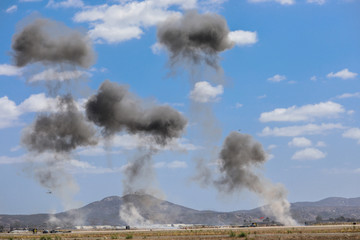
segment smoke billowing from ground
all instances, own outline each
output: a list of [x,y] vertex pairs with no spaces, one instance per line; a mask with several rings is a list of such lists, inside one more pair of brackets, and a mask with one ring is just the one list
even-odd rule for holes
[[[290,212],[290,205],[286,198],[286,189],[281,185],[275,185],[268,180],[259,172],[259,168],[263,166],[267,159],[267,155],[260,143],[255,141],[250,135],[243,134],[236,132],[232,132],[226,138],[219,156],[219,167],[220,177],[212,182],[220,192],[228,193],[232,193],[240,191],[245,188],[259,195],[267,206],[264,209],[265,212],[275,217],[280,222],[286,225],[297,225],[296,221],[292,219]],[[209,172],[209,171],[202,170],[197,177],[199,180],[203,180],[202,184],[209,183],[211,178]],[[204,167],[199,165],[199,168]]]
[[109,81],[107,79],[100,87],[97,94],[92,96],[88,101],[86,105],[86,112],[88,119],[103,128],[103,134],[106,136],[110,136],[120,131],[124,130],[132,134],[142,134],[150,136],[159,144],[164,145],[173,138],[179,137],[183,131],[187,123],[186,119],[176,110],[168,106],[148,106],[142,101],[128,91],[125,87]]
[[88,122],[83,114],[78,110],[72,97],[70,95],[60,98],[58,111],[53,113],[38,115],[34,123],[24,130],[21,141],[24,146],[32,153],[30,162],[35,161],[32,159],[42,159],[35,164],[28,165],[25,171],[29,172],[44,188],[49,189],[62,200],[64,207],[68,209],[78,206],[73,200],[74,194],[78,191],[78,187],[74,179],[66,170],[64,165],[71,161],[70,152],[80,146],[96,145],[97,141],[95,136],[96,132],[92,125]]
[[15,62],[18,67],[22,67],[28,64],[37,62],[48,63],[65,63],[74,64],[86,68],[92,65],[94,61],[95,55],[93,51],[90,39],[78,31],[71,29],[60,23],[49,19],[37,18],[24,27],[21,31],[13,36],[12,47],[14,51],[14,56]]
[[186,12],[183,17],[172,17],[161,23],[158,27],[157,35],[159,43],[165,46],[170,53],[170,65],[173,66],[179,63],[187,63],[194,64],[205,63],[217,70],[221,69],[218,63],[219,58],[218,54],[223,51],[231,48],[235,45],[229,38],[229,32],[230,32],[225,19],[219,15],[212,13],[199,14],[194,10]]

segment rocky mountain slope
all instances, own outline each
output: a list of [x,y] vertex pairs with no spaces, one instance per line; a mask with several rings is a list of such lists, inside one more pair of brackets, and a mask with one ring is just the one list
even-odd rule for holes
[[[248,210],[229,212],[201,211],[196,210],[158,199],[152,196],[144,194],[132,194],[121,197],[115,196],[105,198],[100,201],[93,202],[81,208],[51,215],[47,214],[25,215],[0,215],[0,225],[25,226],[38,226],[48,227],[52,226],[71,227],[77,225],[137,225],[160,224],[175,224],[179,223],[192,224],[219,225],[243,225],[245,222],[258,221],[260,217],[264,217],[264,213],[259,208]],[[319,216],[323,219],[336,218],[340,217],[360,219],[360,198],[328,198],[315,202],[299,202],[291,204],[291,212],[293,216],[298,222],[313,221]]]

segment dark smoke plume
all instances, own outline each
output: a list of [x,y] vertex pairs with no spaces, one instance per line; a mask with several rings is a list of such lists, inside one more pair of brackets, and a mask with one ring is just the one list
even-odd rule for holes
[[61,23],[49,19],[39,18],[32,21],[27,25],[18,33],[13,36],[12,48],[15,62],[18,67],[22,67],[30,63],[40,62],[45,63],[64,63],[73,64],[86,68],[92,65],[95,57],[90,40],[83,34],[78,31],[69,28]]
[[95,130],[91,123],[87,122],[85,116],[80,112],[78,110],[73,99],[70,95],[61,98],[59,105],[59,111],[54,113],[39,115],[33,125],[26,129],[22,137],[22,143],[26,146],[29,151],[41,153],[46,151],[49,152],[61,152],[65,153],[74,150],[76,147],[81,146],[95,145],[97,142],[95,136]]
[[[291,217],[290,210],[290,204],[286,198],[286,190],[282,185],[274,184],[263,176],[259,170],[263,165],[267,159],[267,155],[262,146],[259,142],[257,142],[249,135],[236,132],[231,132],[226,138],[219,156],[219,167],[220,177],[213,182],[220,192],[233,193],[240,191],[245,188],[259,195],[267,205],[264,209],[266,213],[275,217],[280,222],[286,225],[297,225],[296,221]],[[206,179],[209,183],[209,173],[205,171],[207,175],[205,176],[198,176],[198,180],[202,178],[204,184]]]
[[157,106],[145,107],[144,102],[139,99],[128,91],[125,87],[107,80],[101,84],[97,94],[92,96],[88,101],[86,105],[86,112],[88,119],[92,121],[97,125],[103,128],[103,132],[105,136],[110,136],[120,131],[125,130],[132,134],[145,134],[151,136],[159,144],[165,145],[170,139],[179,137],[185,128],[187,121],[179,112],[168,106]]
[[238,190],[244,187],[248,188],[253,191],[258,191],[257,187],[260,180],[259,178],[253,170],[253,167],[260,167],[266,160],[266,154],[260,143],[254,141],[250,135],[242,134],[233,131],[225,140],[223,147],[220,153],[220,172],[222,173],[222,177],[215,184],[223,191],[234,192],[232,191]]
[[166,20],[158,26],[157,36],[159,43],[165,46],[171,55],[170,65],[173,66],[180,62],[188,62],[197,64],[203,62],[216,69],[220,69],[218,62],[218,54],[223,51],[232,48],[235,44],[228,38],[229,30],[225,19],[219,15],[212,13],[199,14],[194,10],[186,12],[181,18],[170,18]]

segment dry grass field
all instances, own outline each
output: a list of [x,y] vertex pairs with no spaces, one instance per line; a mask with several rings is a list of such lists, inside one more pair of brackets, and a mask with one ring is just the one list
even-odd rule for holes
[[73,231],[69,233],[43,234],[22,233],[18,234],[10,233],[4,233],[0,234],[0,240],[97,240],[136,239],[157,239],[168,240],[209,239],[231,239],[276,240],[299,239],[309,240],[346,239],[360,239],[360,225],[333,225],[331,226],[325,225],[323,226],[312,226],[290,227],[266,227],[244,228],[208,228],[186,229],[176,229],[172,230],[166,229],[129,230],[103,231]]

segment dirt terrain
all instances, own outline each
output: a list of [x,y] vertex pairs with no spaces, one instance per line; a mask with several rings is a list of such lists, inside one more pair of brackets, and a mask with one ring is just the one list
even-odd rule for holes
[[69,233],[60,233],[46,234],[40,233],[34,234],[30,233],[4,233],[0,234],[0,240],[4,239],[9,240],[104,240],[109,239],[113,240],[118,239],[177,239],[181,240],[192,239],[231,239],[276,240],[299,239],[309,240],[346,239],[360,239],[360,225],[325,225],[321,226],[311,226],[289,227],[264,227],[242,228],[204,228],[182,229],[144,229],[122,230],[111,230],[73,231]]

